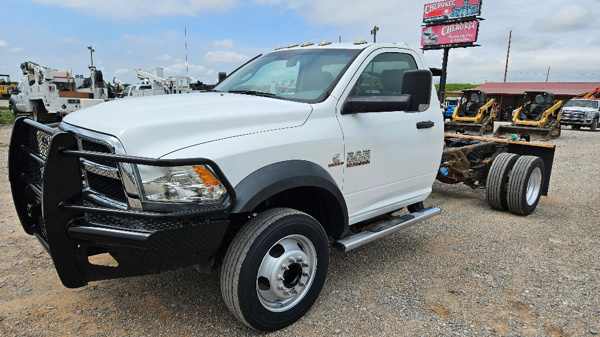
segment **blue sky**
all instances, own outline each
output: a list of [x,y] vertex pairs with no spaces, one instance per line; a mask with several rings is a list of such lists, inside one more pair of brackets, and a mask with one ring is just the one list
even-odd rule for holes
[[[20,63],[30,61],[59,70],[72,69],[75,73],[87,75],[90,55],[87,45],[94,48],[94,64],[103,71],[105,80],[115,77],[129,83],[138,83],[133,68],[163,67],[165,76],[186,74],[184,30],[187,26],[188,66],[190,75],[207,83],[215,83],[219,71],[229,72],[255,55],[272,50],[277,46],[310,41],[317,43],[323,40],[350,42],[360,38],[372,41],[370,31],[374,25],[381,27],[376,38],[381,42],[405,42],[419,48],[423,5],[434,1],[373,0],[369,2],[352,0],[182,0],[173,1],[115,0],[94,1],[72,0],[21,0],[3,2],[0,11],[4,29],[0,33],[0,73],[9,73],[13,81],[20,78]],[[549,81],[600,82],[600,22],[597,18],[600,11],[597,0],[568,1],[564,0],[529,1],[509,0],[485,0],[483,4],[478,44],[482,47],[450,50],[448,82],[480,83],[503,80],[508,34],[511,29],[513,36],[508,81],[545,81],[549,67]],[[438,51],[425,51],[425,58],[430,66],[441,67],[442,54]]]

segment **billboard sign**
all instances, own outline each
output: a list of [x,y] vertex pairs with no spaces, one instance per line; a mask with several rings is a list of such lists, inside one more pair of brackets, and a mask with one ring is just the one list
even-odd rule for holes
[[475,20],[476,21],[463,22],[459,23],[433,26],[423,27],[422,30],[422,34],[421,45],[424,47],[433,47],[469,43],[473,43],[477,41],[479,22]]
[[481,4],[482,0],[447,0],[426,4],[424,6],[423,23],[430,24],[440,21],[456,20],[462,18],[473,17],[481,15]]

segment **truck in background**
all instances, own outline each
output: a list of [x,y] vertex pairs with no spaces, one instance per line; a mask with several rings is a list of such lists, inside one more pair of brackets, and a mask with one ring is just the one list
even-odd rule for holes
[[122,93],[118,95],[119,98],[140,97],[170,94],[177,94],[204,91],[212,89],[215,86],[206,85],[193,77],[189,76],[170,76],[165,79],[162,67],[155,67],[147,70],[139,69],[134,69],[137,78],[143,81],[141,84],[130,85],[125,88]]
[[594,99],[572,99],[563,106],[561,124],[564,125],[571,125],[571,129],[579,129],[582,127],[589,127],[592,131],[596,131],[597,129],[600,117],[600,100]]
[[29,61],[21,64],[23,76],[9,100],[9,106],[14,116],[26,114],[31,116],[35,121],[44,122],[55,122],[60,120],[63,116],[80,109],[98,104],[106,101],[114,96],[110,87],[105,88],[101,71],[90,66],[90,77],[86,78],[82,75],[73,75],[72,71],[59,71]]

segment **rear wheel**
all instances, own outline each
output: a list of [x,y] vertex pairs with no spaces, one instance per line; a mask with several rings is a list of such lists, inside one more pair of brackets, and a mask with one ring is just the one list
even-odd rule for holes
[[516,162],[513,168],[508,184],[508,190],[507,197],[508,207],[511,212],[521,215],[529,215],[534,211],[539,201],[545,177],[545,169],[544,164],[541,158],[534,156],[521,156]]
[[509,175],[515,163],[519,157],[518,155],[510,153],[501,153],[493,161],[489,171],[486,186],[486,198],[488,203],[492,208],[504,211],[508,209],[507,198],[507,190]]
[[328,268],[329,256],[327,235],[318,221],[304,213],[289,208],[278,208],[265,211],[249,221],[234,238],[225,256],[221,273],[221,290],[224,301],[229,309],[241,322],[254,329],[266,331],[277,330],[295,322],[307,312],[316,300],[324,284]]
[[42,123],[43,122],[55,122],[59,120],[57,114],[49,114],[44,106],[43,102],[42,101],[38,101],[33,105],[32,117],[34,121]]

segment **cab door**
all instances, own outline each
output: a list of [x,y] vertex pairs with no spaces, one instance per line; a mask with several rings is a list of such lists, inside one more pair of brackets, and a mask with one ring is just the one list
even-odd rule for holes
[[346,99],[356,96],[401,96],[403,75],[406,71],[418,69],[414,55],[407,51],[387,48],[374,51],[363,63],[340,99],[337,111],[337,117],[343,133],[345,150],[345,156],[343,192],[346,198],[351,223],[362,221],[377,215],[386,213],[421,200],[429,194],[440,163],[443,132],[443,123],[436,97],[432,97],[430,106],[426,111],[420,112],[395,111],[342,114],[342,108]]

